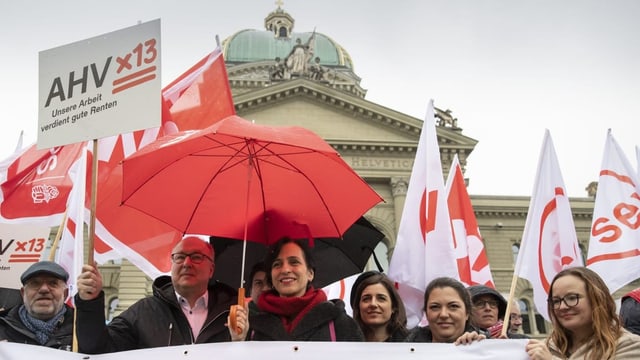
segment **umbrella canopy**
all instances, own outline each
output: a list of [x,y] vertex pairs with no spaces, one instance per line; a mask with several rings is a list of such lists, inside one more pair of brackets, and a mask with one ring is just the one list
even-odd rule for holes
[[[374,253],[374,249],[385,236],[363,216],[344,233],[343,238],[318,238],[314,239],[311,251],[315,261],[316,269],[313,283],[316,288],[321,288],[341,279],[363,271],[368,261]],[[214,248],[216,266],[213,278],[227,284],[236,284],[240,279],[240,270],[242,265],[243,243],[235,239],[212,236],[210,241]],[[267,251],[267,245],[255,242],[247,242],[245,270],[251,269],[253,265],[264,259]],[[251,281],[249,271],[244,271],[245,277],[244,281],[245,287],[251,288]]]
[[254,124],[237,116],[230,116],[203,130],[181,132],[166,136],[137,152],[123,161],[123,203],[159,219],[184,233],[209,235],[260,242],[269,245],[283,236],[298,238],[340,237],[358,218],[382,199],[373,189],[348,166],[331,146],[311,131],[298,127],[273,127]]

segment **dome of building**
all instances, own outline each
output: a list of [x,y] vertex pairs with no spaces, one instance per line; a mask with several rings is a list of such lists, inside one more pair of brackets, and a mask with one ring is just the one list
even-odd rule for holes
[[223,50],[225,61],[232,64],[265,61],[272,61],[277,58],[286,59],[300,38],[301,44],[308,44],[311,37],[315,34],[313,44],[313,59],[319,58],[319,65],[334,67],[344,67],[354,70],[351,58],[345,49],[328,36],[314,31],[297,33],[292,31],[294,20],[290,15],[280,8],[279,8],[267,16],[265,20],[265,30],[256,30],[248,29],[237,32],[223,41]]

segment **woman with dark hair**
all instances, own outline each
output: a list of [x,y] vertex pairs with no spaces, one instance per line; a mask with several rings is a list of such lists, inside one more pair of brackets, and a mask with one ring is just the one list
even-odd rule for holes
[[327,297],[322,290],[316,289],[311,285],[315,272],[314,262],[309,249],[305,242],[284,237],[270,247],[265,260],[267,271],[267,280],[272,286],[272,290],[266,291],[261,294],[257,301],[258,312],[250,314],[248,339],[252,340],[273,341],[363,341],[363,335],[356,322],[345,313],[344,304],[341,300],[327,301]]
[[472,326],[469,321],[471,312],[471,299],[469,293],[462,283],[455,279],[447,277],[440,277],[431,281],[426,288],[424,296],[424,309],[429,325],[425,327],[417,327],[411,330],[406,340],[408,342],[428,342],[445,343],[466,344],[485,339],[486,334]]
[[543,341],[535,340],[530,340],[526,349],[531,359],[591,359],[595,360],[608,359],[640,359],[640,336],[634,335],[623,329],[616,311],[616,305],[606,285],[597,273],[585,267],[574,267],[562,270],[554,278],[550,285],[548,309],[553,328],[549,338]]
[[360,275],[353,284],[351,295],[351,304],[353,311],[353,317],[363,331],[366,341],[391,342],[403,342],[409,332],[406,327],[407,321],[404,305],[391,280],[385,275],[377,271],[369,271]]

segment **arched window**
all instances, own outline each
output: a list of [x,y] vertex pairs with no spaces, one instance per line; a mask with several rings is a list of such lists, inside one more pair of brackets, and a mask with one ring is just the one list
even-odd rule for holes
[[119,299],[116,297],[115,297],[111,299],[109,303],[109,307],[107,319],[107,323],[109,323],[115,316],[115,311],[119,303]]
[[531,324],[529,313],[530,311],[529,307],[529,303],[524,299],[517,299],[520,308],[522,319],[522,329],[525,334],[530,334],[532,333]]
[[512,246],[512,248],[513,262],[515,266],[515,262],[516,263],[519,251],[520,244],[518,243],[514,243]]
[[535,307],[532,305],[530,299],[522,298],[517,300],[521,310],[522,320],[522,328],[524,333],[530,335],[547,334],[547,323],[544,317],[536,311]]
[[367,266],[367,269],[378,270],[378,263],[384,272],[388,271],[389,266],[388,253],[388,247],[384,241],[380,241],[376,247],[371,257]]

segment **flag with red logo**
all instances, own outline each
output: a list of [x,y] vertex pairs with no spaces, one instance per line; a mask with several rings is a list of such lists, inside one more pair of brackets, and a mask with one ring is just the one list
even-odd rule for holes
[[[152,278],[170,271],[171,264],[169,256],[172,247],[182,238],[182,234],[170,226],[132,208],[120,205],[122,192],[122,169],[119,164],[121,160],[163,135],[179,131],[204,128],[227,116],[235,113],[221,50],[217,48],[173,82],[163,89],[163,111],[162,128],[154,128],[99,140],[99,186],[96,215],[96,237],[109,245]],[[100,253],[109,249],[100,247],[100,243],[96,241],[96,260],[101,259]]]
[[471,201],[467,191],[465,182],[457,153],[452,162],[446,185],[448,197],[448,204],[459,275],[460,280],[468,286],[477,285],[483,285],[495,288],[488,260]]
[[632,167],[621,148],[609,130],[607,134],[594,208],[587,262],[587,266],[599,274],[608,286],[611,293],[616,291],[628,283],[640,277],[640,192],[639,181],[636,170]]
[[73,296],[77,293],[76,280],[81,273],[84,262],[84,238],[85,192],[87,180],[87,161],[91,159],[87,155],[87,149],[85,147],[77,160],[72,166],[68,172],[73,180],[73,187],[68,200],[67,209],[67,216],[62,229],[59,229],[62,233],[58,248],[55,257],[55,261],[63,267],[69,275],[67,283],[69,289],[69,293],[66,302],[73,307]]
[[[229,84],[224,60],[221,49],[218,47],[163,89],[163,100],[165,108],[170,111],[171,120],[177,127],[179,131],[202,129],[225,117],[235,114],[235,109]],[[163,118],[163,123],[167,122],[168,118]]]
[[345,312],[351,317],[353,313],[353,310],[351,306],[351,294],[353,286],[356,279],[363,273],[358,273],[332,283],[322,288],[326,295],[328,299],[339,299],[345,302]]
[[[120,206],[121,200],[122,172],[119,161],[165,134],[183,130],[203,128],[235,112],[221,50],[217,48],[175,81],[163,89],[163,126],[100,139],[98,143],[98,186],[96,206],[95,258],[99,263],[115,257],[125,257],[151,277],[169,272],[171,264],[168,255],[173,245],[182,238],[182,234],[169,226],[132,208]],[[0,197],[0,222],[43,223],[49,226],[58,226],[62,220],[73,183],[70,178],[69,167],[77,160],[84,145],[79,143],[46,150],[36,150],[35,145],[29,148],[0,174],[0,180],[4,180]],[[86,185],[85,208],[90,209],[90,195],[91,187]]]
[[427,112],[419,142],[408,188],[396,244],[390,261],[389,277],[395,281],[407,309],[408,323],[410,327],[415,326],[423,316],[424,294],[427,285],[432,279],[443,276],[458,278],[457,263],[454,251],[454,241],[452,233],[442,170],[441,158],[436,134],[434,105],[432,99],[428,105]]
[[73,183],[69,173],[69,169],[79,156],[85,143],[78,143],[54,148],[38,150],[34,144],[23,151],[14,155],[4,162],[4,166],[0,167],[0,222],[11,224],[27,224],[47,226],[58,226],[62,220]]
[[555,275],[561,270],[568,267],[583,266],[583,261],[579,247],[570,205],[554,147],[549,131],[546,129],[540,155],[535,182],[526,220],[518,255],[515,266],[515,275],[529,280],[533,288],[534,302],[537,310],[545,319],[550,320],[547,311],[547,301],[550,283]]

